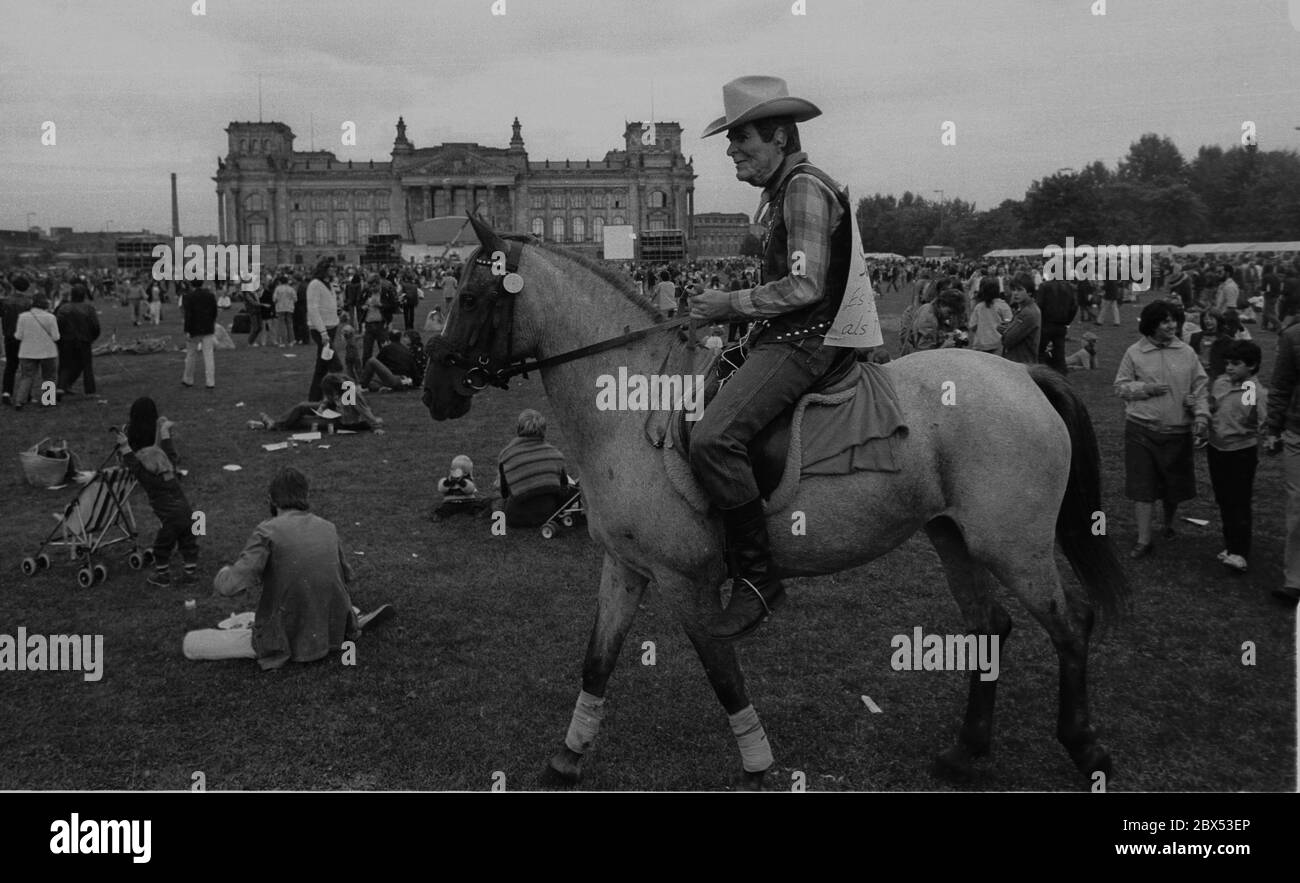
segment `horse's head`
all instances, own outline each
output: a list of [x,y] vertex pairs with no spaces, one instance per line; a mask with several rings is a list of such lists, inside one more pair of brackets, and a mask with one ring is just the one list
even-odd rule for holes
[[524,342],[515,338],[516,299],[523,287],[523,280],[517,271],[522,243],[504,240],[486,224],[471,215],[470,221],[481,244],[462,271],[455,299],[441,335],[430,340],[426,347],[428,362],[424,384],[423,401],[434,420],[456,419],[469,411],[472,396],[489,385],[505,386],[508,378],[527,352]]

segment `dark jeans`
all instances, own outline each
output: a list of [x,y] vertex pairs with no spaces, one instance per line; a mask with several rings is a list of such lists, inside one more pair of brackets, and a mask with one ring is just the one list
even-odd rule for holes
[[21,342],[12,337],[4,337],[4,343],[6,360],[3,377],[3,393],[12,396],[16,377],[19,365],[18,353]]
[[386,340],[386,333],[384,323],[371,321],[365,322],[362,360],[363,364],[368,363],[377,348],[382,348]]
[[91,396],[97,391],[93,370],[93,361],[92,346],[90,342],[77,341],[59,342],[60,351],[59,374],[57,385],[59,390],[70,392],[72,385],[80,376],[83,380],[84,393]]
[[724,509],[736,508],[759,498],[759,492],[748,455],[748,444],[770,423],[803,395],[843,357],[852,357],[853,350],[824,346],[818,336],[801,340],[778,342],[759,341],[750,351],[745,361],[724,384],[691,432],[690,461],[693,472],[714,504]]
[[1048,366],[1062,374],[1068,374],[1065,353],[1065,338],[1068,331],[1068,326],[1051,325],[1044,325],[1041,334],[1039,356],[1039,362]]
[[1258,446],[1252,446],[1241,450],[1221,451],[1211,447],[1206,448],[1210,475],[1216,501],[1220,509],[1223,533],[1228,553],[1248,558],[1251,550],[1253,486],[1258,462]]
[[404,302],[402,306],[403,318],[404,318],[405,330],[409,330],[413,328],[415,323],[415,312],[416,306],[415,302]]
[[315,366],[308,396],[308,400],[315,402],[322,399],[321,381],[327,373],[342,371],[342,362],[336,350],[330,360],[322,360],[321,355],[326,341],[333,349],[333,341],[338,325],[327,329],[325,336],[315,330],[311,330],[311,336],[316,345],[316,353]]
[[168,516],[163,520],[154,542],[153,548],[156,566],[166,566],[169,562],[174,548],[179,546],[184,562],[197,563],[199,550],[197,540],[192,531],[192,519],[184,515],[174,514]]

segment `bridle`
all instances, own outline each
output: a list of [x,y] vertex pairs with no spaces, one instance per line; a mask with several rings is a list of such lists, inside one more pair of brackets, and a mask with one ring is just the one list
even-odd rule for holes
[[[477,250],[469,263],[470,270],[457,296],[456,314],[459,319],[462,310],[477,310],[480,299],[484,302],[485,318],[474,325],[463,347],[459,349],[443,335],[432,339],[425,348],[431,364],[441,364],[460,372],[462,376],[451,384],[458,394],[469,397],[490,385],[506,389],[511,378],[620,347],[659,332],[687,327],[691,321],[687,316],[661,322],[635,331],[626,328],[622,335],[539,360],[514,356],[514,325],[516,297],[524,288],[524,279],[517,271],[523,243],[506,239],[504,249],[485,256],[482,249]],[[495,279],[490,291],[483,293],[473,291],[475,268],[491,268]],[[688,346],[693,340],[693,332],[688,339]]]

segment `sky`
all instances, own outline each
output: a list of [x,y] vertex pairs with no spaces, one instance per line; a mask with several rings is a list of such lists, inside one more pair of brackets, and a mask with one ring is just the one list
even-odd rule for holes
[[[735,179],[724,136],[697,137],[722,111],[722,84],[741,75],[783,76],[792,95],[812,101],[824,114],[799,126],[809,158],[859,196],[910,190],[931,199],[965,199],[984,209],[1021,196],[1033,180],[1100,159],[1112,167],[1146,131],[1168,136],[1189,159],[1204,143],[1232,147],[1252,121],[1261,149],[1300,149],[1300,0],[910,0],[418,0],[113,0],[0,0],[0,229],[61,226],[82,230],[170,230],[170,173],[177,172],[182,233],[216,233],[215,173],[230,121],[256,120],[260,118],[289,124],[299,149],[330,149],[342,160],[387,160],[400,114],[417,149],[455,140],[505,148],[518,115],[531,161],[597,158],[621,146],[624,121],[653,119],[683,124],[683,152],[694,158],[696,211],[755,211],[758,191]],[[356,123],[356,146],[341,144],[343,123]]]

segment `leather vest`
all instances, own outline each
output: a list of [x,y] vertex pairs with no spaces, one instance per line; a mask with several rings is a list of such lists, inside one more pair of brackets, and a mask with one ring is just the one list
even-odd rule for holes
[[769,283],[789,275],[788,231],[783,216],[783,208],[786,189],[795,175],[806,174],[816,177],[835,194],[842,210],[841,218],[829,237],[830,261],[823,287],[823,297],[817,302],[766,320],[767,326],[761,334],[762,340],[797,339],[814,335],[824,336],[838,312],[846,288],[851,258],[851,207],[845,191],[829,175],[807,163],[802,163],[790,169],[779,185],[770,205],[763,245],[762,283]]

